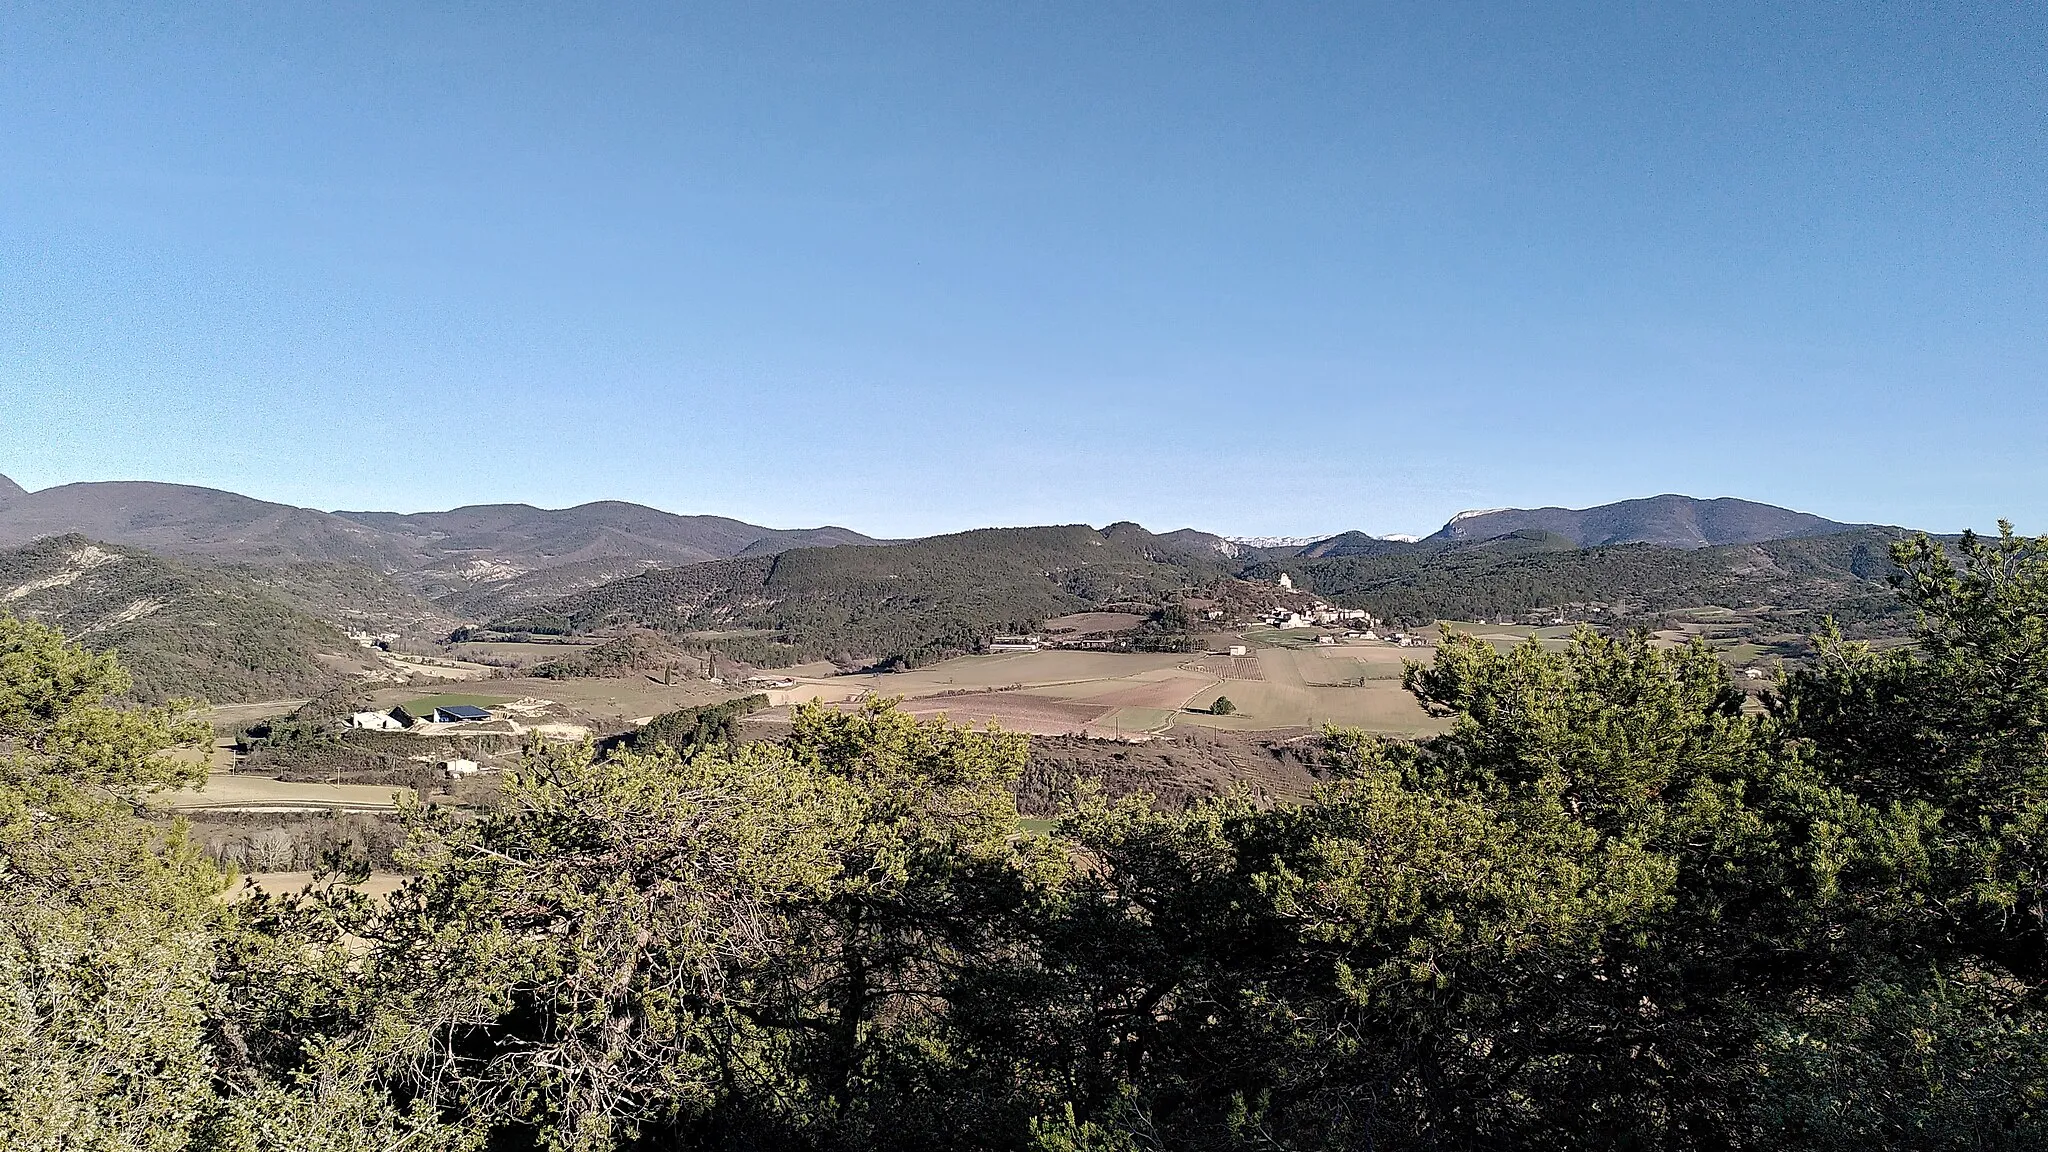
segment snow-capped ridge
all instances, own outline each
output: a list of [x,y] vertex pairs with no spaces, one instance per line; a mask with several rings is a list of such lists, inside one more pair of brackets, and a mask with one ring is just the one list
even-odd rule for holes
[[1469,518],[1484,516],[1515,510],[1510,508],[1502,507],[1494,508],[1472,509],[1459,512],[1452,516],[1447,523],[1454,524]]
[[1254,548],[1302,547],[1331,537],[1327,535],[1321,536],[1290,537],[1268,536],[1226,536],[1222,538],[1234,544]]

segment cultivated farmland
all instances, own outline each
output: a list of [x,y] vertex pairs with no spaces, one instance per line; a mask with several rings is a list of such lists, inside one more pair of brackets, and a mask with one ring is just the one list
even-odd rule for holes
[[488,681],[492,695],[454,695],[420,698],[417,688],[396,687],[377,690],[371,697],[373,706],[380,709],[424,701],[436,703],[474,703],[484,708],[508,701],[545,700],[551,706],[522,712],[522,720],[552,720],[582,723],[601,728],[689,706],[718,702],[742,694],[740,689],[688,678],[669,685],[645,676],[578,679],[507,678]]
[[[870,696],[903,698],[904,709],[918,715],[945,714],[957,722],[998,724],[1007,729],[1038,734],[1129,738],[1160,733],[1182,724],[1246,731],[1298,728],[1324,723],[1354,725],[1392,734],[1417,735],[1439,728],[1399,685],[1403,657],[1418,653],[1382,645],[1311,646],[1263,648],[1248,656],[1112,653],[1056,650],[962,657],[905,673],[798,677],[796,687],[768,693],[776,706],[812,700],[845,704]],[[1238,710],[1221,718],[1189,709],[1206,709],[1218,695],[1229,696]],[[786,706],[761,714],[767,721],[787,716]]]
[[412,789],[387,785],[334,784],[286,781],[251,774],[212,773],[201,788],[160,791],[150,797],[151,806],[177,811],[216,810],[250,812],[283,812],[313,810],[382,811],[396,809],[400,798],[412,796]]

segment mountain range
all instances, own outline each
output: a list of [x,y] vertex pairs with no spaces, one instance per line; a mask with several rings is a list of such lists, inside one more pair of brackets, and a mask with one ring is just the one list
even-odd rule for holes
[[1465,542],[1492,539],[1528,529],[1556,534],[1581,547],[1644,543],[1676,548],[1700,548],[1840,533],[1861,526],[1837,522],[1811,514],[1735,498],[1699,499],[1674,493],[1586,508],[1491,509],[1460,512],[1428,539]]
[[1883,586],[1896,529],[1855,526],[1755,502],[1667,495],[1585,509],[1495,509],[1461,514],[1420,542],[1349,531],[1315,540],[1225,537],[1192,529],[1155,534],[1131,523],[977,530],[909,541],[880,541],[842,527],[778,530],[718,516],[685,516],[613,500],[554,510],[509,503],[423,513],[308,510],[201,487],[146,482],[74,483],[31,493],[0,476],[0,550],[0,605],[123,653],[146,700],[188,690],[228,699],[306,693],[333,679],[354,648],[340,632],[392,633],[431,645],[463,625],[501,633],[606,634],[639,627],[764,668],[825,657],[843,665],[908,666],[946,657],[1067,613],[1108,610],[1147,618],[1145,643],[1186,640],[1185,596],[1247,611],[1273,596],[1282,573],[1300,590],[1399,621],[1491,618],[1543,610],[1616,624],[1652,623],[1668,612],[1710,605],[1768,613],[1780,631],[1798,631],[1822,613],[1881,629],[1894,603]]
[[[1035,631],[1049,618],[1080,611],[1137,613],[1168,629],[1200,629],[1172,608],[1187,599],[1223,606],[1227,617],[1254,615],[1280,598],[1319,596],[1408,627],[1439,620],[1559,617],[1617,626],[1656,626],[1673,614],[1710,607],[1743,615],[1759,632],[1802,633],[1829,615],[1857,635],[1896,631],[1898,602],[1887,584],[1896,529],[1854,528],[1826,535],[1682,548],[1634,543],[1582,547],[1562,534],[1529,528],[1482,540],[1435,539],[1410,543],[1351,534],[1306,546],[1229,555],[1201,533],[1152,534],[1132,523],[1097,529],[1085,525],[975,531],[878,547],[801,550],[655,571],[576,592],[492,622],[494,632],[602,635],[648,627],[761,667],[826,658],[841,665],[913,666],[977,649],[998,634]],[[1296,593],[1279,587],[1285,574]]]
[[489,604],[494,610],[529,599],[555,596],[658,566],[671,566],[775,551],[877,541],[843,527],[778,530],[723,517],[681,515],[610,500],[555,511],[519,504],[473,506],[429,513],[329,512],[278,504],[220,490],[186,485],[129,481],[77,483],[30,492],[0,475],[0,548],[67,533],[164,554],[263,565],[338,563],[370,568],[429,598],[453,597],[457,610]]
[[[96,540],[171,554],[258,564],[323,562],[359,565],[392,576],[422,595],[496,609],[560,595],[654,568],[847,544],[885,543],[844,527],[775,529],[714,515],[681,515],[622,501],[599,501],[559,510],[520,504],[473,505],[440,512],[326,511],[295,507],[205,487],[140,481],[74,483],[31,492],[0,475],[0,547],[75,531]],[[1697,548],[1837,533],[1857,526],[1802,512],[1735,498],[1704,499],[1670,494],[1585,508],[1487,509],[1459,513],[1427,540],[1472,542],[1529,530],[1553,533],[1583,547],[1644,543],[1677,548]],[[1226,537],[1190,529],[1161,536],[1176,544],[1199,544],[1225,556],[1314,557],[1366,553],[1412,538],[1347,532],[1324,538]]]
[[1702,499],[1674,493],[1578,509],[1558,507],[1484,509],[1460,512],[1427,538],[1402,534],[1375,536],[1355,530],[1324,537],[1218,536],[1187,530],[1168,536],[1203,540],[1228,557],[1301,558],[1383,554],[1415,542],[1476,542],[1535,531],[1566,540],[1580,549],[1640,543],[1685,550],[1834,534],[1871,526],[1840,522],[1809,513],[1731,497]]

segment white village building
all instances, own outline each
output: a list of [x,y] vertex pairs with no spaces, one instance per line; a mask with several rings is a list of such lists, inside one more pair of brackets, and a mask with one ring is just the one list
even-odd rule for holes
[[349,719],[349,726],[356,729],[379,731],[401,731],[407,726],[396,717],[384,712],[365,711],[354,713]]

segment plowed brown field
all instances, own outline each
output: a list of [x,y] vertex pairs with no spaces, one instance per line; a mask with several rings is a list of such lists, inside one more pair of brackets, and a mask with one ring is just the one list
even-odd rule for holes
[[994,722],[1009,730],[1051,735],[1059,735],[1084,730],[1113,711],[1113,706],[1093,702],[1069,701],[1010,692],[998,692],[963,696],[904,700],[901,709],[914,715],[929,716],[943,713],[956,723],[980,724]]
[[1092,694],[1077,702],[1139,708],[1179,709],[1191,697],[1218,683],[1214,677],[1198,677],[1175,677],[1156,681],[1128,683],[1097,694]]

